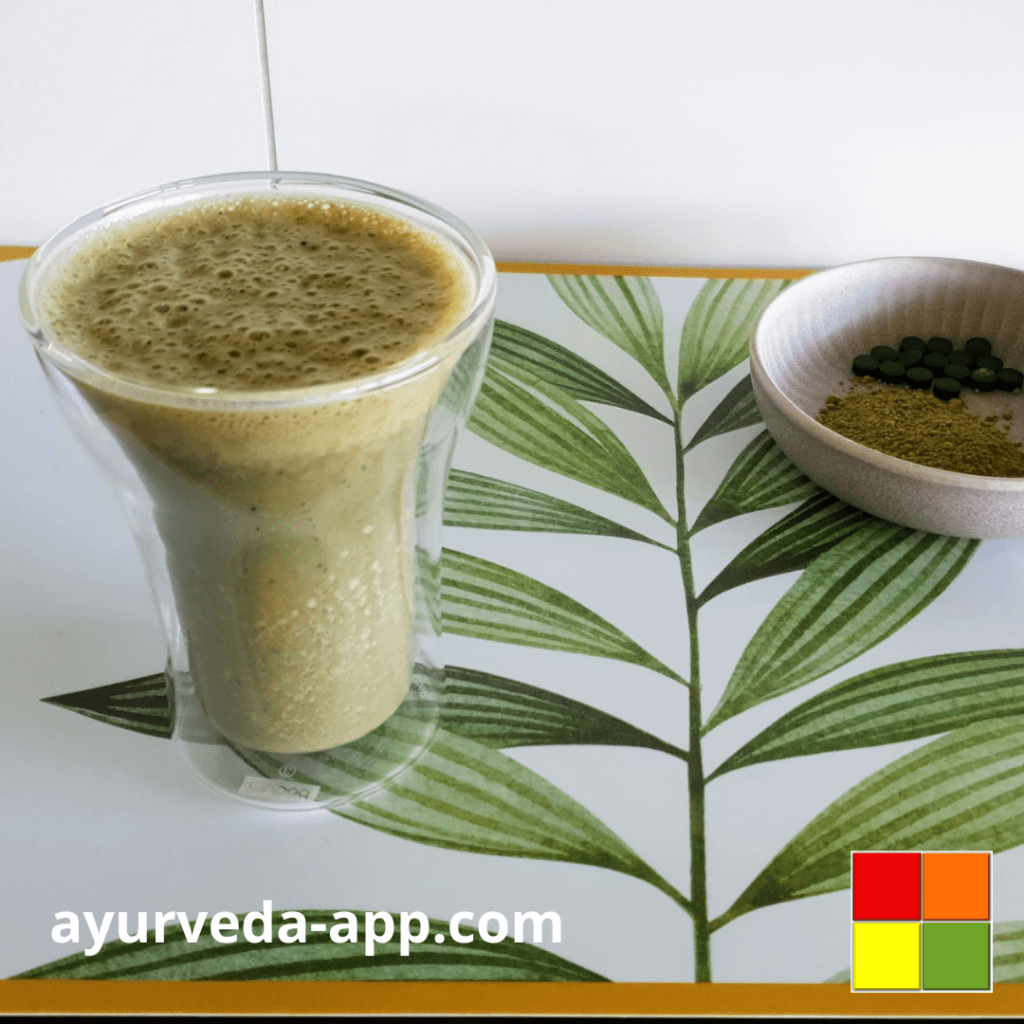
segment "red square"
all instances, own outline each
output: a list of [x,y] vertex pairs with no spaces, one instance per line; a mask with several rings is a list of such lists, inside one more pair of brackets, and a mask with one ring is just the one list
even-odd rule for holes
[[921,920],[921,854],[914,852],[864,852],[852,854],[852,899],[854,920]]

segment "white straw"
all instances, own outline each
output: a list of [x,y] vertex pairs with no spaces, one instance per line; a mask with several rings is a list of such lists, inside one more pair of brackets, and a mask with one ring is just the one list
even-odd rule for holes
[[269,169],[277,172],[278,168],[268,58],[263,0],[254,0],[262,82],[265,129]]

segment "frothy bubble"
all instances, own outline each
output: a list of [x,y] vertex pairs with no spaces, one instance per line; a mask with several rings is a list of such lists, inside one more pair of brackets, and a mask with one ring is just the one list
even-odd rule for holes
[[357,205],[292,198],[253,197],[203,202],[144,216],[87,239],[42,298],[45,312],[64,345],[98,367],[143,384],[204,387],[238,391],[292,388],[352,379],[397,364],[449,333],[466,314],[471,300],[467,268],[446,243],[397,217]]

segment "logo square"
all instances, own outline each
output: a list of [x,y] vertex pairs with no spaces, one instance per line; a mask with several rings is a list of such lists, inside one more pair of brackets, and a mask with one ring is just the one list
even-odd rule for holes
[[922,989],[930,991],[987,991],[991,989],[991,936],[989,922],[925,922],[922,926]]
[[924,920],[971,921],[985,921],[990,919],[990,877],[991,855],[986,852],[925,852],[923,856],[923,916]]
[[851,977],[853,990],[919,990],[921,982],[920,968],[921,954],[920,937],[921,925],[917,922],[854,922],[853,927],[853,952]]
[[891,921],[921,921],[921,854],[916,852],[853,852],[852,857],[852,884],[853,920],[858,921],[876,920]]

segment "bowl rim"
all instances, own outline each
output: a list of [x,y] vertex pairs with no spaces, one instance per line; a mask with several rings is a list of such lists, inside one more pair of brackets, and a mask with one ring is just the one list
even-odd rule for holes
[[1024,286],[1024,270],[979,261],[942,257],[910,257],[896,256],[861,260],[813,272],[784,288],[760,313],[752,326],[750,338],[750,370],[756,396],[758,388],[782,415],[818,442],[833,450],[869,464],[874,469],[910,478],[935,487],[954,487],[982,492],[1024,493],[1024,477],[999,477],[962,473],[918,464],[883,453],[845,437],[820,423],[797,405],[782,389],[767,369],[762,359],[761,327],[765,318],[781,299],[791,301],[792,293],[813,282],[820,284],[822,277],[848,271],[853,268],[910,262],[992,268],[1019,275]]

